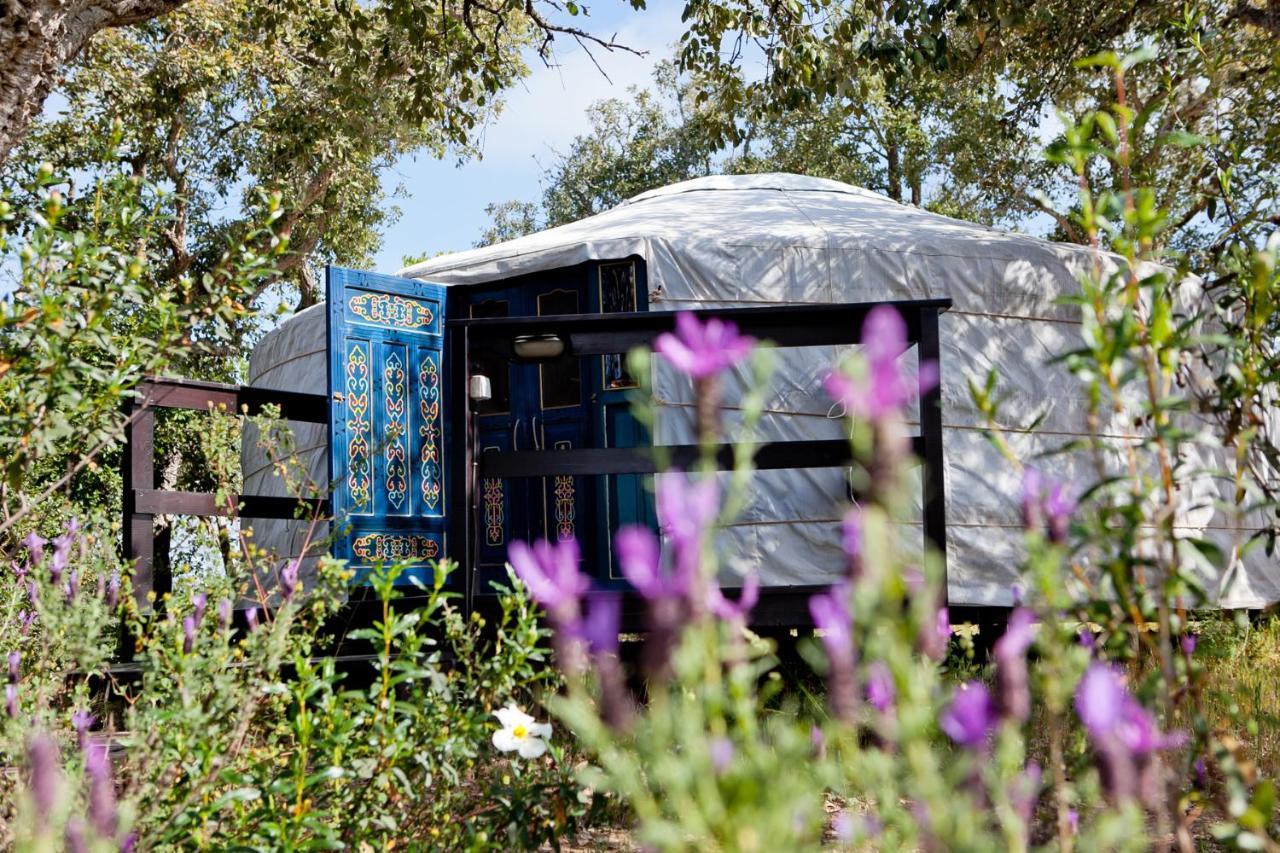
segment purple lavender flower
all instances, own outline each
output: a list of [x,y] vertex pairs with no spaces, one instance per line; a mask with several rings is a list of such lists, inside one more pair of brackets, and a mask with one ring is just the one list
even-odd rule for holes
[[113,571],[107,584],[106,591],[106,603],[108,608],[113,610],[119,606],[121,590],[121,579],[118,571]]
[[6,714],[11,719],[17,719],[20,712],[18,693],[17,686],[11,683],[6,685],[5,689],[6,703]]
[[27,587],[27,592],[28,598],[33,607],[38,606],[40,598],[39,585],[33,580],[28,582]]
[[258,608],[255,606],[250,606],[245,612],[246,623],[248,632],[252,632],[256,630],[258,626]]
[[131,853],[135,850],[138,839],[138,835],[136,831],[131,831],[120,844],[120,853]]
[[734,745],[727,737],[714,737],[709,744],[709,753],[713,769],[717,776],[723,775],[728,769],[732,762],[734,755]]
[[1136,755],[1147,755],[1159,750],[1175,748],[1185,742],[1185,733],[1177,732],[1166,734],[1160,732],[1153,717],[1141,703],[1128,692],[1118,671],[1107,664],[1095,662],[1088,668],[1077,689],[1075,699],[1077,712],[1092,738],[1098,741],[1114,736],[1128,749]]
[[758,601],[760,588],[758,576],[752,572],[745,577],[737,601],[732,601],[725,597],[719,585],[713,581],[708,584],[710,610],[717,617],[727,622],[738,624],[745,624],[747,617]]
[[1095,651],[1097,643],[1096,638],[1091,629],[1088,625],[1082,625],[1077,632],[1078,641],[1081,646],[1087,649],[1091,652]]
[[938,607],[932,624],[927,624],[921,627],[918,644],[922,654],[933,660],[940,661],[946,657],[949,647],[951,635],[951,627],[948,607]]
[[24,638],[28,636],[31,626],[37,618],[37,613],[33,611],[28,611],[23,609],[18,612],[19,631],[20,636]]
[[811,749],[814,756],[820,760],[824,759],[826,752],[826,744],[825,735],[821,727],[817,725],[811,725],[810,736]]
[[192,595],[193,613],[195,622],[199,624],[202,620],[207,608],[208,597],[206,593],[202,591]]
[[657,487],[657,511],[662,531],[670,540],[674,553],[676,575],[688,585],[687,592],[699,593],[695,585],[699,579],[702,543],[707,530],[715,520],[719,510],[719,496],[717,481],[710,476],[693,482],[682,472],[670,472],[659,477]]
[[52,540],[53,549],[50,561],[50,571],[53,582],[57,583],[70,561],[71,539],[66,535],[57,537]]
[[1047,479],[1036,468],[1026,467],[1023,474],[1022,508],[1024,525],[1029,532],[1045,530],[1051,542],[1060,544],[1066,541],[1071,518],[1078,508],[1078,501],[1066,484]]
[[935,386],[939,377],[937,363],[921,363],[917,377],[910,377],[899,368],[898,359],[908,347],[906,325],[898,311],[890,306],[879,306],[868,313],[862,329],[862,354],[865,361],[865,372],[855,378],[838,369],[828,374],[824,384],[829,396],[843,405],[849,417],[876,423],[892,418],[921,391]]
[[290,562],[280,573],[280,581],[281,593],[283,600],[287,602],[292,599],[298,588],[299,583],[300,557]]
[[16,684],[20,679],[21,654],[18,650],[13,650],[8,653],[7,661],[8,663],[8,678],[10,684]]
[[91,825],[98,837],[108,839],[115,839],[118,827],[118,818],[108,750],[106,743],[86,742],[84,768],[89,787],[89,800],[88,817]]
[[1039,796],[1042,776],[1042,769],[1039,764],[1033,761],[1029,763],[1019,776],[1014,782],[1010,795],[1011,804],[1025,825],[1029,828],[1034,813],[1034,809]]
[[525,585],[534,601],[552,614],[572,612],[576,614],[579,597],[588,590],[589,582],[579,571],[580,552],[576,540],[569,539],[554,544],[542,539],[532,546],[518,540],[512,542],[508,550],[508,559],[515,573]]
[[1077,810],[1073,809],[1069,809],[1067,815],[1068,828],[1071,834],[1075,835],[1078,831],[1079,825],[1079,814]]
[[1197,644],[1198,638],[1196,634],[1192,633],[1187,633],[1182,636],[1180,642],[1182,651],[1188,656],[1194,655]]
[[838,842],[845,845],[876,838],[883,830],[883,826],[879,819],[872,815],[857,815],[846,808],[836,815],[832,824],[832,830]]
[[79,576],[77,570],[72,570],[68,575],[67,581],[63,587],[64,598],[68,604],[73,604],[78,596],[79,590]]
[[822,632],[822,639],[828,660],[828,703],[835,718],[846,723],[853,722],[857,704],[855,662],[855,653],[853,645],[852,618],[848,608],[850,589],[846,583],[834,586],[826,593],[813,596],[809,601],[809,609],[815,627]]
[[593,656],[614,654],[618,652],[621,611],[621,597],[614,593],[596,593],[589,596],[587,614],[581,624],[581,636]]
[[49,735],[37,731],[28,741],[26,755],[29,772],[29,787],[34,807],[37,826],[46,827],[56,803],[61,782],[61,758],[57,744]]
[[685,594],[684,579],[671,577],[663,573],[660,564],[660,550],[658,540],[648,528],[637,525],[628,525],[619,529],[615,535],[615,549],[623,576],[643,597],[650,600],[672,597],[679,597]]
[[996,666],[997,706],[1002,716],[1020,723],[1025,722],[1030,716],[1031,702],[1026,654],[1033,641],[1035,633],[1035,617],[1031,610],[1021,607],[1014,610],[1009,618],[1005,632],[992,648]]
[[25,578],[28,572],[27,565],[16,560],[11,562],[11,567],[15,577],[21,583]]
[[1071,518],[1075,513],[1078,507],[1078,501],[1065,484],[1056,481],[1050,488],[1044,506],[1048,524],[1049,537],[1052,542],[1060,544],[1066,542]]
[[39,563],[43,557],[44,552],[45,540],[34,531],[32,531],[21,541],[26,548],[30,556],[30,562],[33,566]]
[[85,710],[78,710],[73,713],[71,718],[73,727],[77,734],[78,743],[82,751],[87,749],[88,743],[88,734],[93,725],[96,721],[96,716]]
[[1088,668],[1076,689],[1075,704],[1077,712],[1089,735],[1098,759],[1104,790],[1116,801],[1137,796],[1148,802],[1155,796],[1154,757],[1157,752],[1178,747],[1185,743],[1185,735],[1180,732],[1166,734],[1159,731],[1154,718],[1127,690],[1120,673],[1110,665],[1095,661]]
[[190,655],[193,650],[196,637],[196,620],[192,615],[188,615],[183,618],[182,622],[183,636],[183,655]]
[[656,339],[654,349],[669,360],[676,369],[694,379],[705,379],[738,363],[750,354],[757,341],[749,336],[740,335],[735,324],[710,317],[704,324],[692,313],[682,312],[676,316],[674,333],[664,333]]
[[867,666],[866,685],[866,695],[867,703],[881,713],[889,713],[893,709],[896,696],[896,690],[892,674],[886,664],[881,661],[875,661]]
[[79,818],[72,818],[67,823],[64,830],[64,838],[68,853],[89,853],[89,847],[85,835],[83,823]]
[[219,627],[224,630],[230,626],[233,614],[233,607],[232,602],[228,599],[223,599],[219,601],[217,609]]
[[826,593],[812,596],[809,601],[809,610],[815,626],[822,631],[822,640],[829,659],[833,661],[853,661],[852,621],[847,604],[849,593],[848,587],[842,583],[833,587]]
[[996,723],[994,703],[986,686],[978,682],[970,682],[962,685],[953,695],[950,705],[939,717],[940,728],[956,743],[971,750],[985,749],[988,737]]

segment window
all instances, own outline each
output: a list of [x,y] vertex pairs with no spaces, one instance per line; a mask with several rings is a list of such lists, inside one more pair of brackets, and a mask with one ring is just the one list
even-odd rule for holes
[[[637,310],[636,285],[636,272],[634,262],[602,264],[598,267],[601,313],[633,312]],[[635,387],[636,383],[626,370],[624,353],[602,355],[603,388],[608,389]]]

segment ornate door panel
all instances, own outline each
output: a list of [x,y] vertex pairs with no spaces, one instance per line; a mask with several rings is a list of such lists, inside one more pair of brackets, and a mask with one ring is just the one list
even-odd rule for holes
[[332,499],[335,522],[334,554],[359,571],[381,561],[408,560],[424,564],[413,572],[424,579],[430,576],[428,562],[445,556],[445,470],[443,330],[444,290],[442,285],[330,266],[327,271]]

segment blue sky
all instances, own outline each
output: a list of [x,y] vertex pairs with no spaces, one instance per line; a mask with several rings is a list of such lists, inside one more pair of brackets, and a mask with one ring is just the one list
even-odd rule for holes
[[404,158],[382,179],[388,192],[403,184],[406,195],[393,200],[403,210],[400,219],[388,229],[374,265],[379,272],[394,272],[405,255],[459,250],[471,247],[487,223],[485,205],[510,199],[535,200],[540,197],[539,176],[557,151],[564,151],[575,136],[587,130],[586,108],[597,99],[625,95],[627,86],[648,84],[654,64],[669,57],[682,31],[680,0],[650,0],[648,10],[635,13],[624,0],[600,0],[590,8],[590,17],[574,22],[590,32],[616,36],[617,41],[647,52],[643,57],[593,48],[596,59],[610,79],[601,75],[583,49],[564,36],[557,37],[554,65],[547,68],[535,54],[528,59],[532,74],[506,94],[503,112],[484,130],[481,157],[458,165],[455,158],[437,160],[425,154]]

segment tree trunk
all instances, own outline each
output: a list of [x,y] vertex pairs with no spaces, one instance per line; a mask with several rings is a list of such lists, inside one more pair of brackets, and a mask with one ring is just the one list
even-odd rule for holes
[[94,35],[102,29],[141,22],[183,5],[188,0],[3,0],[0,4],[0,166],[4,165],[13,149],[22,141],[32,120],[40,113],[46,99],[58,82],[65,66],[76,57]]
[[888,196],[895,201],[901,203],[902,199],[901,185],[902,179],[899,151],[896,143],[890,143],[886,148],[886,164],[887,168]]

